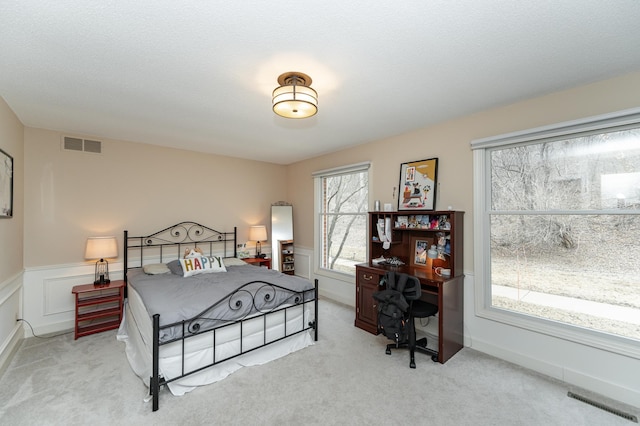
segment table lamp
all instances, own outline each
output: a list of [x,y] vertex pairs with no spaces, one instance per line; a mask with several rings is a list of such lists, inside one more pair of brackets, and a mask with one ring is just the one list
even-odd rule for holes
[[256,253],[255,257],[258,258],[265,257],[261,252],[261,242],[267,240],[267,236],[266,227],[262,225],[255,226],[251,226],[249,232],[249,241],[256,241]]
[[112,236],[106,237],[89,237],[87,240],[85,254],[85,259],[90,260],[98,259],[95,266],[95,276],[94,285],[101,286],[110,283],[108,268],[108,262],[105,258],[114,258],[118,256],[118,251],[116,238]]

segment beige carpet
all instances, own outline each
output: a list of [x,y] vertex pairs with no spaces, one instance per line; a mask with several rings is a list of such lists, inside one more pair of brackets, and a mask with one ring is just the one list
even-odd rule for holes
[[[323,299],[320,304],[320,339],[315,345],[263,366],[244,368],[218,383],[200,388],[182,397],[175,397],[165,390],[161,391],[160,410],[153,414],[150,403],[142,402],[148,389],[131,371],[124,355],[124,345],[116,340],[114,331],[84,337],[74,342],[72,333],[48,339],[26,339],[0,381],[0,425],[25,425],[365,425],[633,425],[631,421],[566,396],[568,390],[581,392],[556,381],[470,349],[465,348],[444,365],[433,363],[428,356],[416,353],[417,369],[408,369],[408,352],[400,350],[389,356],[384,353],[386,338],[369,334],[353,326],[353,309]],[[628,411],[630,407],[616,405]]]

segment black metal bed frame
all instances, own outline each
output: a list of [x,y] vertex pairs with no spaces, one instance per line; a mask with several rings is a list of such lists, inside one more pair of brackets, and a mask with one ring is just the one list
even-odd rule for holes
[[[152,375],[150,379],[150,392],[153,402],[153,412],[159,409],[159,391],[162,386],[206,369],[215,365],[306,331],[314,329],[314,341],[318,341],[318,282],[316,278],[313,289],[298,292],[264,281],[250,281],[213,304],[196,316],[174,323],[160,326],[160,314],[153,315]],[[207,249],[204,255],[221,255],[228,258],[231,251],[236,256],[236,242],[237,228],[232,232],[220,232],[194,222],[182,222],[150,235],[137,237],[130,237],[127,230],[124,231],[124,280],[127,281],[127,273],[129,269],[142,267],[150,258],[153,263],[164,263],[167,258],[176,259],[181,257],[182,246],[193,246]],[[184,349],[186,340],[208,332],[212,333],[213,354],[211,363],[190,371],[185,371]],[[159,374],[159,361],[160,347],[181,340],[182,360],[181,376],[167,380]],[[235,355],[216,360],[216,336],[219,331],[239,324],[239,333],[240,351]],[[248,349],[243,348],[242,332],[244,320],[259,321],[262,317],[263,345]],[[246,313],[242,318],[219,325],[217,319],[209,316],[214,308],[226,303],[230,309],[236,310],[245,309]],[[267,317],[280,312],[284,315],[284,336],[267,342],[266,324]],[[291,332],[287,331],[287,312],[299,306],[303,309],[301,329]],[[275,295],[276,290],[290,295],[283,302],[265,309],[258,308],[264,303],[268,304]],[[160,337],[161,330],[178,327],[181,332],[179,337],[161,342]],[[307,303],[314,303],[314,319],[305,324],[304,308]],[[130,253],[139,252],[139,260],[133,265],[129,265]],[[145,250],[155,252],[155,257],[145,257]],[[258,291],[248,292],[248,286],[258,287]],[[254,312],[249,315],[252,309],[246,310],[245,303],[254,308]],[[231,242],[233,250],[228,248]],[[263,299],[258,302],[257,297]]]

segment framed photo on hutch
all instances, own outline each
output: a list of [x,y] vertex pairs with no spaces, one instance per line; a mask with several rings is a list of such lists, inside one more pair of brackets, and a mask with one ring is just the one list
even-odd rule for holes
[[410,267],[427,268],[427,252],[430,246],[430,242],[427,238],[417,237],[411,237],[410,242],[410,250],[411,248],[409,263]]
[[2,150],[0,150],[0,218],[11,218],[13,214],[13,157],[12,157]]
[[435,210],[435,206],[437,183],[437,176],[438,158],[433,158],[418,161],[401,163],[398,200],[398,211],[405,210]]

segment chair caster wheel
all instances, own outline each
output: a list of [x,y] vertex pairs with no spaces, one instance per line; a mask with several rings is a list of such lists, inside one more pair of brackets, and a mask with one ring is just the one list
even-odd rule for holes
[[387,355],[391,355],[391,351],[388,347],[385,352]]
[[410,362],[410,368],[415,369],[416,367],[416,366],[415,362]]
[[431,359],[432,359],[433,362],[437,362],[439,361],[438,359],[438,355],[432,355]]

